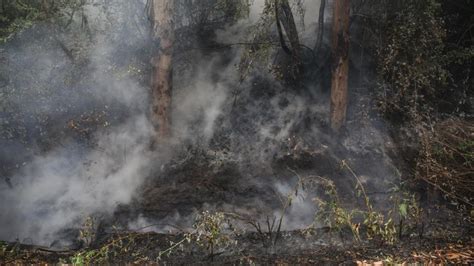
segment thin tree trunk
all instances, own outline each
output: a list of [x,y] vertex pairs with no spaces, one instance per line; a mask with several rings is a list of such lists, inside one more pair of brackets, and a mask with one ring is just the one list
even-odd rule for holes
[[152,36],[155,43],[155,47],[151,61],[152,67],[151,87],[152,95],[152,110],[151,119],[156,132],[156,142],[171,135],[171,107],[172,77],[173,67],[172,69],[174,39],[173,4],[173,0],[153,0],[151,10],[151,15],[153,27],[152,32]]
[[[288,0],[275,0],[275,12],[277,27],[282,47],[286,53],[290,54],[292,58],[291,72],[292,78],[297,79],[300,74],[301,70],[301,47],[300,43],[297,29],[293,14],[290,6]],[[285,42],[281,25],[283,28],[290,44],[289,49]]]
[[346,118],[348,89],[349,51],[349,36],[350,0],[334,0],[334,9],[332,31],[332,48],[333,64],[332,73],[331,96],[331,103],[330,112],[331,126],[334,131],[338,132],[344,124]]
[[321,0],[319,12],[318,24],[318,28],[316,44],[314,48],[314,52],[317,54],[319,53],[321,48],[324,34],[324,16],[325,12],[326,0]]

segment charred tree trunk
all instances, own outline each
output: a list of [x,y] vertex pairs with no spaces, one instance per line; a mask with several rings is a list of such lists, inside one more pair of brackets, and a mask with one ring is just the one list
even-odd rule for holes
[[332,53],[333,59],[332,74],[331,95],[330,112],[331,128],[337,133],[345,123],[348,99],[348,92],[349,48],[349,44],[350,0],[334,0],[334,7],[332,31]]
[[156,137],[155,142],[171,136],[171,97],[172,91],[173,53],[174,39],[173,4],[173,0],[152,0],[152,5],[150,9],[152,22],[152,35],[154,43],[154,49],[151,61],[152,69],[151,83],[152,99],[151,119],[156,133]]
[[[290,6],[288,0],[275,0],[275,15],[280,42],[283,49],[287,54],[291,56],[292,62],[289,70],[291,75],[293,79],[297,79],[301,73],[302,69],[301,68],[302,65],[301,60],[301,47],[300,43],[297,29],[293,14]],[[284,36],[283,31],[285,32],[289,42],[290,46],[287,45]]]
[[326,0],[321,0],[319,12],[318,25],[317,39],[316,42],[314,49],[314,51],[317,55],[319,53],[322,45],[324,33],[324,19],[326,3]]

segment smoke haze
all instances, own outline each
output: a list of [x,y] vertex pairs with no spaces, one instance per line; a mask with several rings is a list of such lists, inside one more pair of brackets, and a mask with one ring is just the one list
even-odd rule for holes
[[[177,62],[173,98],[173,126],[175,134],[172,144],[155,152],[149,150],[153,129],[147,116],[149,103],[148,79],[150,51],[148,33],[148,22],[143,12],[145,7],[144,1],[110,1],[108,8],[100,8],[101,1],[91,1],[84,10],[89,22],[86,30],[82,29],[80,17],[75,18],[69,29],[63,32],[52,24],[36,25],[20,34],[6,47],[1,55],[6,63],[0,67],[0,73],[9,79],[2,88],[2,100],[11,111],[2,118],[4,128],[14,127],[4,123],[10,114],[23,129],[22,134],[13,133],[1,140],[2,150],[0,160],[19,166],[3,170],[9,181],[0,183],[0,239],[49,245],[60,237],[65,230],[79,228],[86,217],[93,215],[112,216],[118,206],[129,204],[139,195],[141,186],[173,158],[183,146],[190,144],[211,148],[224,143],[227,149],[226,160],[241,163],[240,167],[250,169],[274,167],[275,161],[286,159],[296,150],[301,151],[312,149],[336,162],[366,150],[379,149],[377,160],[383,162],[372,169],[365,169],[364,165],[356,166],[357,170],[372,177],[376,174],[383,176],[377,183],[385,186],[396,176],[382,146],[388,141],[384,131],[370,125],[348,125],[354,133],[342,142],[343,151],[331,150],[334,140],[319,126],[327,123],[328,104],[324,94],[318,99],[292,91],[273,79],[269,73],[258,70],[245,82],[238,84],[239,73],[236,67],[240,59],[241,49],[236,46],[222,53],[209,54],[193,51],[181,57],[195,62]],[[255,0],[249,18],[216,32],[215,41],[223,43],[245,41],[244,28],[257,20],[264,1]],[[310,195],[297,199],[288,212],[292,218],[285,221],[285,229],[299,228],[312,222],[315,208]],[[312,48],[314,42],[319,1],[306,1],[305,31],[301,30],[304,43]],[[283,197],[292,192],[295,175],[287,171],[287,181],[261,185],[264,181],[255,181],[255,186],[272,187],[275,193]],[[93,130],[77,134],[76,129],[88,120],[78,117],[92,111],[92,119],[101,125]],[[129,229],[140,229],[155,221],[140,214],[128,223]],[[146,228],[156,231],[174,230],[164,225]],[[175,213],[169,219],[174,221],[191,219]],[[320,87],[311,85],[312,93],[319,95]],[[295,129],[306,130],[300,137],[295,137]],[[54,141],[45,143],[40,140],[55,136]],[[236,101],[234,93],[238,86],[241,91]],[[255,207],[264,204],[255,198]],[[312,164],[325,164],[321,161],[312,160]],[[280,216],[278,209],[273,215]],[[367,140],[367,134],[374,136]]]

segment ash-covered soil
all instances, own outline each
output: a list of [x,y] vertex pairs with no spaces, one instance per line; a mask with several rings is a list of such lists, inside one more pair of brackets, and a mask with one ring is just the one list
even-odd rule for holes
[[233,236],[234,242],[223,251],[219,251],[212,254],[207,250],[193,243],[185,242],[170,253],[160,254],[175,244],[180,242],[186,237],[181,234],[169,234],[126,232],[117,233],[108,237],[87,250],[76,251],[72,250],[55,251],[45,247],[31,246],[15,243],[2,243],[2,252],[0,257],[5,264],[40,263],[54,264],[60,262],[67,263],[79,256],[87,256],[96,263],[103,264],[117,264],[131,263],[136,264],[181,265],[253,265],[257,264],[272,265],[315,265],[352,265],[363,263],[383,262],[387,264],[417,263],[452,264],[469,264],[474,262],[474,243],[470,240],[449,241],[437,238],[406,238],[395,245],[385,245],[372,241],[365,241],[361,243],[355,243],[350,239],[341,239],[339,234],[335,234],[326,229],[321,229],[314,231],[301,231],[281,232],[276,242],[270,240],[270,234],[249,233]]

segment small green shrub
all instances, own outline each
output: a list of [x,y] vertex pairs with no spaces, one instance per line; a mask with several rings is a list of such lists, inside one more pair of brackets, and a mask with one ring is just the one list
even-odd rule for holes
[[[356,181],[356,194],[364,200],[365,209],[353,209],[349,210],[343,207],[340,201],[335,184],[330,180],[319,177],[318,183],[325,191],[325,199],[317,198],[314,200],[318,208],[315,218],[315,222],[321,223],[336,231],[340,232],[345,228],[350,228],[354,238],[359,243],[362,239],[360,232],[361,227],[364,227],[366,232],[366,238],[370,240],[378,240],[388,244],[394,244],[402,235],[403,225],[408,230],[414,223],[416,228],[421,222],[421,209],[414,195],[406,193],[401,193],[402,196],[394,196],[400,195],[400,191],[394,189],[392,198],[393,208],[386,214],[375,210],[372,205],[371,200],[367,194],[364,187],[359,178],[346,161],[342,161],[342,167],[350,172]],[[395,224],[397,219],[402,222]],[[404,225],[403,221],[409,221]]]
[[233,242],[228,233],[229,229],[231,229],[230,222],[222,212],[211,213],[208,211],[203,211],[198,217],[194,225],[195,231],[192,235],[192,239],[200,246],[208,250],[209,254],[212,256],[217,249],[223,249],[229,246]]

